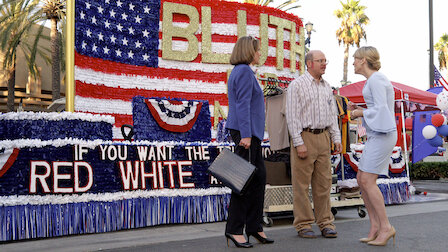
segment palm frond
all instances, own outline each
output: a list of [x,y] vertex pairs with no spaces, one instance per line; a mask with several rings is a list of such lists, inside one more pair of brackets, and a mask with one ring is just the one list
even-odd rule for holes
[[[286,11],[300,7],[301,7],[300,5],[292,6],[291,5],[295,4],[299,1],[297,0],[285,0],[277,6],[275,8],[285,11]],[[263,6],[267,6],[275,1],[271,0],[245,0],[242,2],[247,3],[249,3]],[[286,8],[287,7],[289,8]]]
[[365,30],[365,25],[369,24],[369,19],[365,13],[367,7],[359,5],[360,1],[352,0],[347,0],[344,2],[340,0],[341,9],[335,10],[334,14],[341,22],[339,27],[336,32],[337,39],[340,46],[344,46],[344,60],[343,77],[343,81],[347,81],[347,71],[348,53],[349,47],[355,45],[360,48],[360,43],[362,39],[368,39]]
[[[58,18],[58,21],[65,19],[65,0],[4,0],[0,2],[0,48],[2,52],[3,69],[11,69],[16,65],[17,53],[20,51],[24,56],[30,76],[34,78],[39,78],[40,72],[36,62],[38,56],[43,59],[46,63],[51,63],[51,50],[47,44],[47,48],[41,46],[38,41],[45,40],[50,41],[50,36],[43,33],[45,22],[48,18]],[[61,55],[59,51],[57,55]]]
[[448,34],[444,33],[439,39],[439,41],[434,45],[434,49],[439,52],[438,53],[439,68],[441,69],[445,69],[447,68],[448,54]]
[[293,6],[282,10],[286,11],[289,11],[296,8],[300,8],[302,6],[298,5],[297,6]]
[[[347,0],[345,3],[340,1],[342,8],[334,11],[334,15],[341,20],[340,31],[339,28],[336,32],[336,34],[338,41],[342,41],[346,44],[355,45],[359,47],[361,39],[366,39],[366,34],[364,28],[364,26],[368,24],[370,20],[364,12],[367,7],[365,6],[360,6],[359,3],[361,1]],[[344,32],[341,31],[344,30]]]

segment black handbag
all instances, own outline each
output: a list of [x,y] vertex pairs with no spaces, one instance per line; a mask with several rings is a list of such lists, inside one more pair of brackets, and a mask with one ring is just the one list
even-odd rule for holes
[[256,167],[250,163],[246,160],[224,147],[221,152],[209,167],[207,171],[219,180],[226,186],[230,188],[233,192],[239,195],[243,195],[245,189],[248,183],[255,173]]

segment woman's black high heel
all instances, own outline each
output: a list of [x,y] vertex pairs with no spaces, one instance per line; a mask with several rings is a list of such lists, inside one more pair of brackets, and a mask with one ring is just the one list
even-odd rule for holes
[[249,237],[252,236],[257,239],[260,243],[265,244],[275,243],[273,239],[266,238],[261,236],[259,233],[255,232],[256,233],[246,233],[248,238],[248,242],[249,241]]
[[237,241],[235,239],[232,234],[226,233],[225,232],[225,236],[227,239],[227,246],[229,246],[229,238],[234,243],[236,247],[245,248],[249,248],[253,247],[253,244],[252,244],[248,242],[240,243]]

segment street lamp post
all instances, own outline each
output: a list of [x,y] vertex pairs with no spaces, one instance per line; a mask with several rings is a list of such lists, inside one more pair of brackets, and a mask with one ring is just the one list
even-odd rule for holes
[[312,23],[308,21],[305,25],[305,28],[307,32],[308,37],[307,38],[305,41],[305,45],[309,45],[307,46],[310,47],[310,39],[312,31],[314,31],[313,28],[313,23]]

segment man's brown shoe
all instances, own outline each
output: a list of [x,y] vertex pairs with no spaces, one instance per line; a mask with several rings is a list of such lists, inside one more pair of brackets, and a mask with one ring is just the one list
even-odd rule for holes
[[304,238],[315,238],[317,237],[312,229],[303,229],[298,231],[298,236]]
[[323,228],[325,229],[321,230],[322,236],[326,238],[337,238],[337,232],[334,230],[330,228]]

